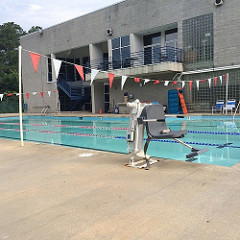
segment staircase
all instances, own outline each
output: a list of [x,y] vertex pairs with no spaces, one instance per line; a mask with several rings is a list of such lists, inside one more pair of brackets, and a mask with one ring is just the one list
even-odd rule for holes
[[80,104],[81,106],[90,101],[91,95],[90,86],[86,85],[88,86],[81,85],[83,86],[72,86],[62,78],[59,78],[58,81],[58,87],[68,96],[71,103],[70,106],[70,111],[76,110],[77,106]]

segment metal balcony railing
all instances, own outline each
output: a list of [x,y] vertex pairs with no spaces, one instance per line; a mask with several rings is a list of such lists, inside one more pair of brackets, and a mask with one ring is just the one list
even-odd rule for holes
[[90,64],[89,68],[101,70],[105,71],[109,70],[126,68],[144,66],[144,65],[155,64],[165,62],[177,62],[182,63],[183,61],[183,57],[182,50],[178,48],[176,48],[165,46],[167,47],[153,48],[147,48],[142,51],[138,52],[131,53],[129,57],[123,57],[118,59],[114,58],[102,59],[96,59],[91,61]]

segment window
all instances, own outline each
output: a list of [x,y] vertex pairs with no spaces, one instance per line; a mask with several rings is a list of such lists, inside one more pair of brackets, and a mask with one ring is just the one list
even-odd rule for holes
[[166,60],[169,61],[174,62],[178,61],[180,57],[179,55],[179,51],[177,51],[178,39],[178,31],[177,29],[173,29],[171,30],[165,31],[165,42]]
[[47,58],[48,70],[48,80],[47,78],[48,83],[52,83],[53,80],[52,75],[52,67],[51,58]]
[[125,68],[130,67],[130,40],[129,36],[123,36],[125,37],[121,37],[112,39],[112,63],[113,69]]
[[143,37],[144,47],[144,63],[145,65],[148,64],[156,63],[161,61],[161,33],[154,33],[156,34],[147,35]]

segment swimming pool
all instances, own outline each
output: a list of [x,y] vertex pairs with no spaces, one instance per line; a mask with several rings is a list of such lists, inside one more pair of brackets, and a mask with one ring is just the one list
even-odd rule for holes
[[[85,148],[122,153],[127,153],[127,147],[126,134],[129,122],[128,118],[83,117],[57,117],[47,116],[43,117],[37,116],[28,116],[23,118],[23,128],[24,140],[38,142]],[[230,117],[200,117],[182,118],[173,118],[171,117],[166,119],[168,127],[174,130],[187,129],[188,133],[182,140],[196,148],[208,148],[209,151],[199,156],[195,162],[202,163],[225,166],[233,166],[240,161],[240,118],[236,117],[234,123]],[[172,139],[163,140],[159,139],[157,140],[152,140],[149,146],[148,154],[156,157],[167,158],[186,161],[185,155],[189,153],[189,149],[176,142]],[[0,138],[20,139],[19,128],[19,122],[18,118],[0,118]]]

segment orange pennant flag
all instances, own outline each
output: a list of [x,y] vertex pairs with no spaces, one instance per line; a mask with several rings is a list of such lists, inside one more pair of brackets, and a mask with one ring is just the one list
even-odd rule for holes
[[41,55],[35,53],[29,52],[31,57],[35,73],[37,72],[39,62]]
[[108,73],[109,80],[110,90],[112,87],[113,80],[115,75],[112,73]]
[[192,86],[192,81],[189,81],[189,88],[191,92]]
[[217,83],[217,77],[214,77],[214,84],[216,87]]
[[83,81],[85,81],[84,75],[83,66],[77,65],[75,63],[75,66],[77,70]]

